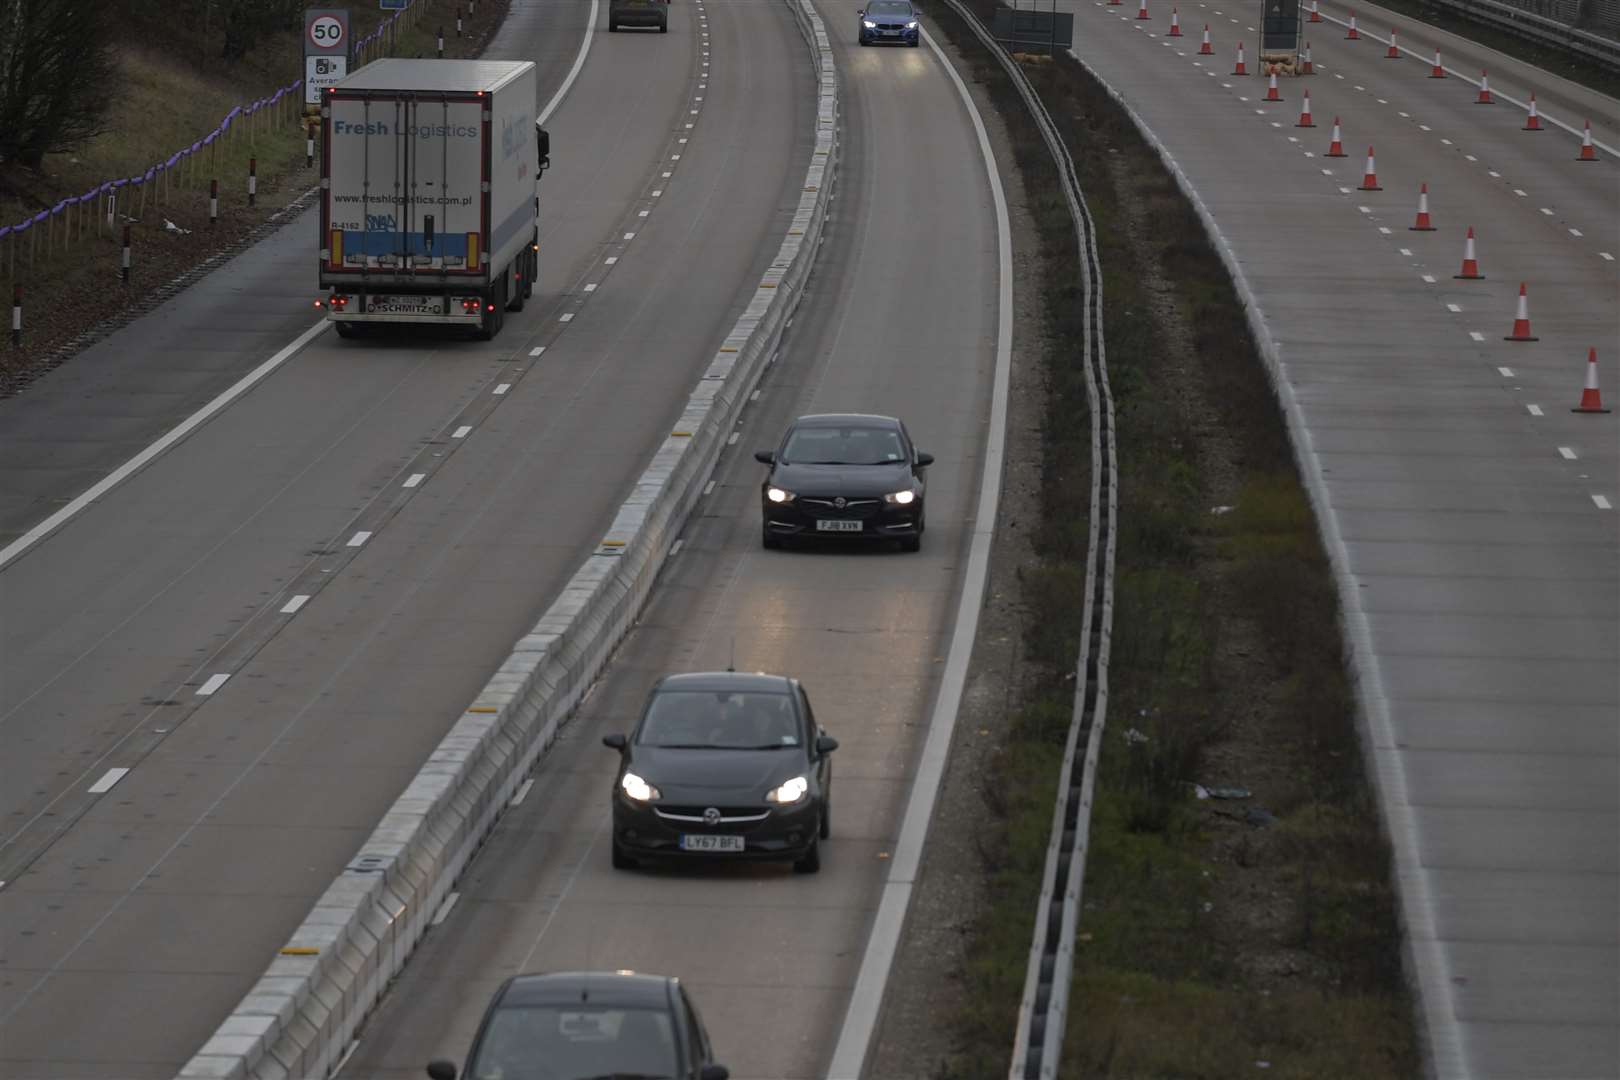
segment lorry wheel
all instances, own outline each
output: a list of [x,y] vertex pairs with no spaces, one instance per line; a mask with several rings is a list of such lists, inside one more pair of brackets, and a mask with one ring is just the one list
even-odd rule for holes
[[474,336],[479,340],[491,340],[498,335],[503,326],[506,306],[506,294],[504,276],[502,281],[491,289],[490,293],[483,300],[486,309],[483,314],[480,326]]
[[333,322],[334,332],[341,338],[346,339],[352,339],[358,336],[358,328],[353,324],[345,322]]
[[532,297],[534,290],[534,284],[538,269],[538,252],[531,247],[527,257],[528,266],[523,288],[525,299]]
[[[523,310],[527,294],[524,288],[525,278],[521,276],[514,278],[508,276],[508,290],[511,294],[506,310],[514,312],[518,312]],[[525,275],[526,257],[521,256],[515,264],[519,275]]]

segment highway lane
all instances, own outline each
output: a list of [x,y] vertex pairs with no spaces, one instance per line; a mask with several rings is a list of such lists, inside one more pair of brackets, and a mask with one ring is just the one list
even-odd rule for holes
[[[706,33],[681,5],[667,34],[598,35],[579,82],[553,122],[555,164],[541,196],[548,211],[539,295],[495,342],[341,342],[325,334],[237,405],[0,573],[7,603],[0,735],[7,739],[5,822],[41,815],[23,839],[35,850],[67,816],[74,824],[0,892],[0,1076],[171,1076],[245,990],[601,530],[672,419],[787,225],[810,149],[812,98],[783,73],[809,71],[799,32],[775,5],[739,5],[720,12]],[[531,54],[544,20],[513,19],[486,56]],[[111,767],[134,769],[101,798],[86,788]],[[231,679],[213,695],[199,696],[223,663]]]
[[[1474,105],[1475,90],[1456,79],[1432,80],[1422,59],[1385,60],[1378,42],[1344,42],[1342,27],[1309,26],[1318,76],[1280,81],[1284,103],[1263,104],[1264,81],[1230,77],[1238,16],[1255,60],[1249,5],[1186,3],[1181,41],[1168,42],[1162,5],[1142,24],[1130,10],[1076,2],[1076,50],[1123,94],[1181,164],[1241,265],[1279,350],[1281,378],[1301,414],[1309,459],[1330,507],[1325,526],[1344,566],[1352,641],[1364,658],[1373,765],[1396,846],[1396,865],[1437,1073],[1443,1077],[1608,1077],[1620,1070],[1620,791],[1620,735],[1613,720],[1620,705],[1620,562],[1613,511],[1620,445],[1612,417],[1575,416],[1588,346],[1597,346],[1612,388],[1620,323],[1615,310],[1620,162],[1575,163],[1577,140],[1564,132],[1527,133],[1511,105]],[[1447,66],[1489,69],[1492,89],[1522,97],[1533,86],[1542,110],[1578,125],[1589,111],[1599,140],[1620,130],[1620,105],[1487,51],[1396,19],[1402,45],[1441,48]],[[1507,342],[1519,282],[1528,282],[1534,343]],[[1458,281],[1464,227],[1476,226],[1484,281]],[[1436,233],[1411,232],[1419,183],[1428,182]],[[1347,159],[1323,158],[1334,115],[1342,116]],[[1359,191],[1368,144],[1375,146],[1381,192]],[[1386,35],[1389,23],[1360,6],[1360,30]],[[1317,128],[1294,128],[1307,85]],[[1214,31],[1217,57],[1196,56],[1203,22]]]
[[[625,967],[680,975],[692,987],[723,1059],[737,1078],[820,1077],[825,1070],[866,940],[939,675],[959,591],[984,448],[997,321],[996,235],[990,196],[964,109],[929,50],[860,50],[853,41],[853,19],[829,4],[821,7],[837,47],[845,123],[834,215],[809,294],[756,405],[745,413],[736,447],[721,458],[713,491],[696,512],[642,619],[574,720],[538,768],[532,790],[502,821],[459,884],[459,897],[442,925],[431,931],[365,1030],[344,1075],[377,1080],[418,1076],[428,1058],[463,1055],[488,997],[501,979],[518,971]],[[833,824],[820,873],[810,878],[773,865],[612,871],[608,861],[608,799],[616,760],[598,738],[630,725],[652,680],[669,671],[726,667],[780,671],[802,677],[822,724],[836,735]],[[760,550],[756,447],[773,445],[788,419],[805,411],[882,410],[906,417],[920,446],[936,454],[923,551]]]

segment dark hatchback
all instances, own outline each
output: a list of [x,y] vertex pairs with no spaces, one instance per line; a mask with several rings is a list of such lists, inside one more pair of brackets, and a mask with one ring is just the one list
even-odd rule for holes
[[756,459],[771,467],[762,486],[762,544],[767,548],[779,547],[784,540],[800,537],[864,540],[897,540],[905,551],[918,551],[925,526],[925,486],[923,470],[933,463],[933,456],[916,450],[903,423],[891,417],[857,414],[825,414],[800,417],[788,428],[777,451],[756,451]]
[[668,675],[655,684],[633,733],[604,735],[604,744],[622,753],[612,792],[612,861],[615,868],[632,869],[642,857],[691,856],[730,859],[792,860],[796,872],[813,873],[820,869],[819,844],[830,832],[831,754],[838,744],[818,727],[808,699],[798,681],[781,675],[727,672]]
[[920,33],[918,15],[909,0],[870,0],[866,7],[858,13],[860,20],[858,39],[860,45],[864,46],[877,43],[898,44],[916,47],[920,44]]
[[608,20],[610,32],[617,32],[623,27],[643,27],[654,28],[663,33],[668,32],[668,0],[610,0]]
[[[713,1061],[713,1050],[695,1004],[676,978],[625,972],[569,972],[511,977],[496,992],[484,1014],[466,1060],[465,1080],[595,1080],[602,1077],[657,1080],[728,1080],[729,1070]],[[456,1080],[457,1070],[449,1060],[435,1060],[426,1067],[431,1080]]]

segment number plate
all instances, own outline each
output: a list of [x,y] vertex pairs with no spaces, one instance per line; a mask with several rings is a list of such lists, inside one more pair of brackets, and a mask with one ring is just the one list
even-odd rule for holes
[[414,296],[377,295],[369,298],[367,310],[372,313],[385,314],[405,314],[442,315],[444,311],[443,299],[438,297]]
[[741,852],[745,850],[744,836],[735,835],[688,834],[681,834],[680,841],[681,850],[697,852]]
[[861,532],[863,528],[863,522],[856,520],[835,520],[819,519],[816,524],[817,531],[838,532]]

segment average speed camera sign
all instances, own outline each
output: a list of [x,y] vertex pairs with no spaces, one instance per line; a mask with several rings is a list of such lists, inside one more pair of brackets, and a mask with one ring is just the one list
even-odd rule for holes
[[349,25],[348,9],[307,9],[305,13],[305,56],[318,56],[346,55],[348,51]]

